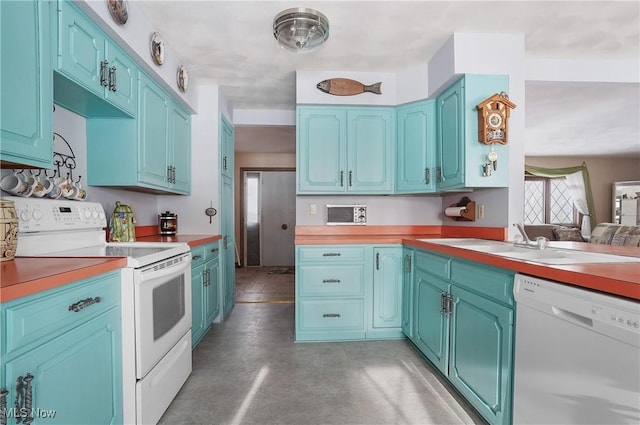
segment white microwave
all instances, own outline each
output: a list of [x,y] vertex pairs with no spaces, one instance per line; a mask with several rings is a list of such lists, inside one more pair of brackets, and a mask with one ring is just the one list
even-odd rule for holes
[[327,225],[366,225],[366,205],[357,205],[327,205]]

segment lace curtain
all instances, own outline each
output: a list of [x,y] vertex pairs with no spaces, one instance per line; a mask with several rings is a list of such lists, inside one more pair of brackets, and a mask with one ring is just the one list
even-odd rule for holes
[[525,165],[525,171],[536,176],[550,178],[554,178],[565,177],[573,203],[579,213],[590,218],[588,220],[582,220],[582,224],[581,233],[586,237],[591,236],[591,230],[597,224],[590,183],[589,176],[586,164],[584,163],[579,166],[552,169],[534,166]]

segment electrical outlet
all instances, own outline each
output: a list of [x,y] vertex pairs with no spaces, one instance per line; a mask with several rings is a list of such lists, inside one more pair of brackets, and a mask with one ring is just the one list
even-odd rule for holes
[[317,213],[317,204],[310,204],[309,207],[309,214],[312,215],[316,215]]
[[483,219],[484,217],[484,206],[483,204],[479,204],[478,206],[478,210],[477,215],[478,215],[478,219]]

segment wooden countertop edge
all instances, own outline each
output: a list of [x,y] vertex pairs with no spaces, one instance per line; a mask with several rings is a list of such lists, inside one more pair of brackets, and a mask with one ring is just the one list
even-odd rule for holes
[[[73,269],[51,275],[39,277],[31,280],[13,283],[0,288],[0,302],[4,303],[19,298],[61,286],[98,275],[123,268],[127,263],[126,258],[122,257],[101,258],[99,263],[90,265],[82,265]],[[52,260],[55,258],[46,258]]]

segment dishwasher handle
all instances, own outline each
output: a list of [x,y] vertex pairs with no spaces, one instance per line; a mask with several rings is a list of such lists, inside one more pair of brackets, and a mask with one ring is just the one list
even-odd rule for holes
[[562,318],[568,321],[584,326],[592,328],[593,326],[593,320],[590,318],[552,305],[551,310],[554,315]]

